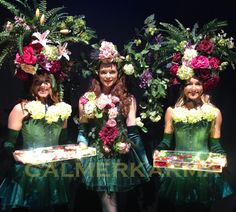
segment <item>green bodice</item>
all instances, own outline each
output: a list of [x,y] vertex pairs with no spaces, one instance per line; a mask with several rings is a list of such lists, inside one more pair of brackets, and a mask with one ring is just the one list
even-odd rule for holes
[[32,119],[26,120],[25,120],[22,127],[23,145],[23,149],[25,149],[43,147],[58,145],[59,138],[63,125],[63,121],[59,121],[55,123],[50,124],[46,123],[46,121],[42,119],[37,120]]
[[203,120],[194,124],[184,123],[182,122],[174,123],[174,127],[176,146],[175,150],[182,151],[197,151],[208,152],[208,140],[211,126],[211,122],[210,122]]

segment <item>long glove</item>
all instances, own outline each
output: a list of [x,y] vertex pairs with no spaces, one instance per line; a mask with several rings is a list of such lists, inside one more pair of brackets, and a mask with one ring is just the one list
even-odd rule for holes
[[156,148],[158,151],[163,150],[167,150],[171,148],[171,145],[173,134],[164,133],[162,141],[160,143]]
[[88,123],[80,123],[79,126],[79,130],[77,138],[77,142],[78,144],[80,143],[84,143],[82,144],[88,145],[89,143],[87,137],[87,131]]
[[134,143],[135,147],[135,149],[147,171],[150,171],[152,168],[148,160],[144,146],[141,140],[141,138],[139,132],[137,128],[137,126],[129,126],[128,128],[127,126],[128,135],[129,139]]
[[222,147],[220,143],[220,138],[210,138],[209,144],[210,150],[211,152],[224,154],[225,152]]
[[15,130],[11,129],[8,129],[8,132],[7,139],[4,143],[4,149],[9,157],[12,158],[13,158],[13,155],[12,154],[15,148],[16,141],[20,131]]

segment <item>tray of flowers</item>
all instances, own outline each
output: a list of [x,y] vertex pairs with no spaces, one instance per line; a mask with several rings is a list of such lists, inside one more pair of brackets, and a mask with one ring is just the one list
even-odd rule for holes
[[207,152],[203,152],[181,151],[176,151],[162,150],[154,157],[153,162],[153,166],[159,168],[179,169],[188,170],[202,171],[211,172],[222,172],[222,168],[226,166],[226,155],[217,153]]
[[46,147],[42,147],[28,150],[17,150],[13,153],[14,157],[20,159],[20,161],[26,164],[40,164],[54,162],[67,160],[76,159],[80,159],[84,157],[88,157],[95,156],[96,154],[96,148],[92,147],[81,147],[80,145],[76,144],[68,144],[66,145],[62,145]]

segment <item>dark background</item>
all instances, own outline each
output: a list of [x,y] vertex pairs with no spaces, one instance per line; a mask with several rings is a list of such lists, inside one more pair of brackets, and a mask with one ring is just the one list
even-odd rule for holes
[[[141,28],[146,17],[154,13],[156,18],[157,22],[169,22],[174,23],[174,19],[178,19],[186,27],[192,28],[193,24],[197,22],[201,25],[213,19],[224,20],[228,21],[228,26],[225,30],[229,36],[236,37],[236,18],[235,9],[230,0],[219,1],[211,0],[200,0],[196,1],[184,0],[147,0],[139,2],[134,0],[77,0],[59,0],[55,1],[48,1],[48,9],[64,5],[68,13],[72,15],[77,15],[81,14],[85,15],[87,21],[87,25],[94,29],[98,35],[98,39],[103,39],[114,42],[118,46],[118,50],[122,51],[123,45],[129,41],[134,35],[134,28]],[[222,134],[221,142],[228,155],[228,170],[226,177],[232,186],[236,189],[236,132],[235,134],[236,108],[235,94],[236,70],[229,69],[221,74],[221,80],[218,86],[212,93],[212,100],[215,105],[221,109],[223,117]],[[2,141],[6,133],[7,121],[7,117],[9,112],[21,96],[24,90],[22,82],[12,77],[9,70],[0,70],[0,137]],[[150,124],[150,130],[148,135],[142,135],[150,162],[152,151],[154,146],[159,143],[163,132],[163,120],[156,125]],[[147,196],[141,200],[149,206],[143,207],[142,211],[155,211],[157,203],[155,197],[155,187],[158,187],[155,182],[147,185]],[[79,94],[75,94],[67,93],[72,105],[75,110]],[[5,22],[10,15],[7,11],[0,7],[1,25]],[[73,139],[75,135],[75,126],[71,123],[70,137]],[[79,93],[83,93],[86,86],[81,84]],[[173,102],[174,95],[169,95],[168,101]],[[135,203],[132,209],[139,207]],[[83,197],[78,203],[82,201]],[[154,191],[150,188],[154,188]]]

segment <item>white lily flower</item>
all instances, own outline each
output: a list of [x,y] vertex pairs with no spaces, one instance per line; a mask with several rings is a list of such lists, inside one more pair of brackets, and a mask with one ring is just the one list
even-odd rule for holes
[[61,47],[60,43],[58,47],[59,51],[59,55],[58,59],[59,59],[63,56],[69,61],[70,60],[69,55],[72,53],[66,49],[68,44],[69,43],[64,43]]
[[33,33],[32,37],[33,36],[35,37],[39,40],[36,40],[32,41],[32,44],[36,44],[39,43],[43,46],[45,47],[47,44],[48,43],[52,43],[52,41],[47,39],[46,38],[50,32],[51,31],[47,30],[45,32],[41,34],[42,33],[37,32]]

